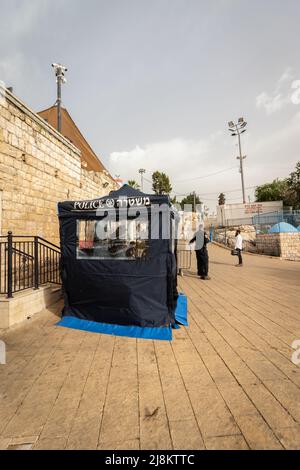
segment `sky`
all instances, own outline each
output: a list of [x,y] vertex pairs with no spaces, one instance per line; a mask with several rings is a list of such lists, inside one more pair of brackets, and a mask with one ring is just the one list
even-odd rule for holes
[[300,1],[294,0],[188,0],[0,0],[0,80],[7,86],[13,86],[15,94],[36,111],[53,105],[56,98],[56,86],[52,63],[56,62],[68,66],[67,82],[63,87],[63,103],[90,144],[112,175],[139,181],[139,168],[146,169],[144,190],[151,193],[151,174],[157,170],[169,174],[174,194],[180,200],[183,195],[195,191],[213,213],[215,209],[218,193],[225,192],[227,203],[242,202],[237,141],[228,131],[227,122],[242,117],[247,121],[247,131],[242,135],[246,196],[254,201],[254,186],[288,176],[300,159],[300,81],[299,45]]

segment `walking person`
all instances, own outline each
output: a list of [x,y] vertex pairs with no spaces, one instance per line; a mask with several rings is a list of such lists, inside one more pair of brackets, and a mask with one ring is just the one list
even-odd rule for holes
[[209,259],[208,254],[207,245],[210,241],[207,235],[202,226],[199,226],[199,228],[192,239],[191,239],[189,243],[197,242],[196,243],[195,249],[197,261],[197,273],[199,277],[203,280],[210,280],[210,277],[208,275],[209,263]]
[[243,265],[243,261],[241,253],[242,252],[243,244],[243,240],[242,238],[240,229],[238,229],[236,230],[235,239],[235,249],[237,252],[239,263],[235,266],[238,267],[242,267]]

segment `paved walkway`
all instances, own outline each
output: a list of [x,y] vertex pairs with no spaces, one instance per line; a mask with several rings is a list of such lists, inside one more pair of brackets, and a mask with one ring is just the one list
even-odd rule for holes
[[188,295],[190,326],[175,331],[173,343],[114,337],[54,327],[61,304],[41,313],[24,325],[13,328],[2,337],[6,342],[8,350],[8,364],[0,367],[0,448],[67,449],[265,449],[300,449],[300,367],[291,362],[292,342],[300,337],[299,291],[300,283],[300,263],[247,255],[243,269],[233,267],[236,259],[231,257],[229,251],[210,245],[210,268],[212,281],[201,281],[192,272],[180,279],[180,289]]

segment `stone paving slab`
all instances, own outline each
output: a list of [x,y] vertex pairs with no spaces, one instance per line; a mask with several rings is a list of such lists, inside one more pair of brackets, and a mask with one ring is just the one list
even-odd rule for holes
[[0,449],[220,449],[300,449],[300,367],[291,363],[292,342],[300,337],[299,291],[300,285],[300,263],[244,254],[245,267],[236,269],[235,260],[228,251],[214,245],[209,247],[211,281],[201,281],[195,274],[195,266],[179,280],[179,288],[188,295],[190,326],[173,331],[173,342],[166,342],[108,336],[56,327],[61,307],[60,302],[29,320],[0,334],[7,346],[7,365],[0,365]]

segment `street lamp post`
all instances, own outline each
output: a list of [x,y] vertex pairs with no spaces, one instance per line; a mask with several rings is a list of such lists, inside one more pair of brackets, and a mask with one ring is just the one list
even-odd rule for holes
[[61,101],[62,103],[61,96],[61,85],[65,83],[66,83],[65,73],[67,70],[67,68],[60,64],[53,63],[52,66],[54,68],[56,77],[57,87],[57,98],[56,102],[57,110],[57,129],[60,133],[61,131]]
[[246,128],[247,122],[245,122],[243,117],[242,117],[238,119],[238,123],[236,124],[232,121],[228,122],[229,129],[228,129],[231,133],[232,136],[238,136],[239,156],[235,158],[241,161],[240,162],[240,168],[242,188],[243,200],[244,205],[246,202],[245,186],[244,181],[243,160],[247,157],[242,155],[241,142],[241,134],[245,132]]
[[143,187],[144,186],[143,182],[144,184],[143,180],[143,176],[146,171],[146,170],[141,168],[140,170],[139,168],[139,172],[141,176],[141,190],[143,193]]

